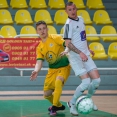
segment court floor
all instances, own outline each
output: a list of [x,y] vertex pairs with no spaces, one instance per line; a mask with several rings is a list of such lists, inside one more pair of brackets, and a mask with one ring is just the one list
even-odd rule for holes
[[[0,100],[0,117],[50,117],[47,110],[50,105],[51,105],[48,101],[43,99],[43,97],[14,97],[14,99],[9,97],[9,100],[6,98]],[[113,99],[113,95],[112,97],[105,96],[94,96],[93,99],[98,106],[99,110],[100,111],[92,111],[90,114],[86,115],[79,114],[79,117],[117,117],[117,113],[116,115],[117,110],[116,109],[114,115],[113,113],[104,111],[104,108],[107,108],[107,106],[111,106],[108,108],[113,109],[113,107],[110,101],[112,100],[116,100],[116,102],[111,102],[114,103],[114,108],[117,109],[116,107],[117,101],[117,97],[116,95]],[[66,106],[66,110],[64,111],[60,111],[57,113],[57,117],[72,117],[66,104],[65,99],[66,101],[72,97],[68,96],[63,96],[61,97],[62,103]],[[103,102],[102,100],[103,98]],[[105,102],[104,100],[105,98]],[[107,101],[108,99],[108,103]]]

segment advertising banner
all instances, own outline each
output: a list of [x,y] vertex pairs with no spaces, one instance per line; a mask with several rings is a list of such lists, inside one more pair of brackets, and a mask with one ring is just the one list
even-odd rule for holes
[[16,67],[21,68],[31,68],[35,66],[36,60],[36,48],[38,45],[40,41],[40,39],[38,38],[14,38],[16,39],[12,38],[1,38],[0,41],[0,68],[4,67],[5,68],[12,68]]

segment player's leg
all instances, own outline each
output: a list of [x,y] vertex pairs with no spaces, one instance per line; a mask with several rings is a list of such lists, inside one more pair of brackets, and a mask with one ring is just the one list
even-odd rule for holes
[[[98,70],[91,70],[93,71],[89,72],[89,74],[92,80],[89,86],[88,90],[88,94],[86,94],[90,97],[92,97],[98,88],[101,80],[99,75]],[[97,107],[94,103],[93,111],[94,109],[95,111],[99,109]]]
[[52,94],[54,90],[47,90],[45,91],[44,92],[44,98],[48,100],[52,105],[53,102],[53,95]]
[[54,93],[53,104],[54,106],[58,106],[58,102],[59,102],[62,91],[63,86],[68,78],[70,74],[70,70],[71,68],[69,65],[67,66],[60,68],[57,70],[56,79],[54,83],[55,83],[55,88]]
[[[53,105],[57,107],[58,105],[59,100],[62,92],[63,82],[64,82],[64,78],[60,76],[57,76],[56,80],[55,81],[55,88],[54,92]],[[62,106],[61,104],[60,106]]]
[[[85,66],[92,81],[91,82],[88,89],[88,94],[86,94],[90,97],[92,97],[94,93],[95,93],[99,86],[100,82],[101,81],[100,76],[98,72],[97,68],[94,62],[91,58],[89,55],[88,60],[85,64]],[[94,110],[98,110],[95,104],[94,105]]]
[[[49,91],[44,91],[44,98],[48,100],[52,105],[53,103],[53,94],[54,90],[47,90]],[[61,106],[62,105],[59,101],[57,106]]]
[[93,97],[91,96],[95,93],[99,86],[100,82],[101,81],[100,76],[98,72],[98,70],[94,69],[95,70],[91,70],[89,73],[90,77],[92,80],[89,86],[88,91],[88,96],[91,97]]
[[65,108],[66,107],[62,105],[62,104],[58,106],[58,105],[62,91],[63,83],[64,82],[63,77],[58,76],[55,81],[55,89],[53,95],[53,103],[50,113],[50,115],[56,115],[56,111],[59,109],[60,110],[64,110]]
[[[48,91],[44,91],[44,98],[48,100],[52,105],[53,103],[53,94],[54,90],[46,90]],[[59,101],[57,107],[60,107],[62,106],[63,109],[64,107]],[[51,111],[52,106],[51,105],[48,109],[48,111]],[[57,110],[57,111],[61,109],[58,108]]]
[[[78,113],[75,105],[78,98],[79,97],[81,96],[86,89],[88,89],[88,87],[90,83],[90,79],[88,75],[89,74],[85,74],[81,76],[80,76],[82,81],[80,85],[76,88],[75,92],[71,100],[67,103],[68,107],[70,107],[70,112],[72,115],[76,115],[77,117]],[[83,77],[84,77],[84,78],[83,79]]]
[[55,110],[56,112],[59,108],[59,110],[64,110],[65,108],[65,106],[61,104],[59,107],[58,105],[62,91],[63,86],[68,77],[70,73],[70,66],[66,66],[66,67],[59,68],[57,71],[56,77],[57,76],[55,81],[54,84],[55,82],[55,87],[53,95],[53,104],[52,109],[50,113],[50,115],[51,115],[55,114]]
[[81,84],[77,87],[75,92],[71,100],[70,101],[69,103],[68,101],[68,105],[70,108],[70,113],[74,115],[78,115],[77,109],[76,109],[75,105],[76,101],[78,98],[79,97],[80,97],[85,90],[89,88],[88,87],[90,83],[90,79],[85,68],[83,63],[79,55],[75,53],[71,52],[73,53],[69,53],[71,54],[68,56],[71,66],[75,73],[75,75],[80,77],[82,81]]
[[[53,82],[56,76],[57,75],[52,73],[56,72],[51,69],[50,70],[49,68],[48,73],[46,76],[44,84],[44,98],[48,100],[52,105],[53,103],[53,91],[54,93],[55,84]],[[62,105],[59,101],[57,106],[61,106]],[[52,106],[48,108],[49,112],[50,110]]]

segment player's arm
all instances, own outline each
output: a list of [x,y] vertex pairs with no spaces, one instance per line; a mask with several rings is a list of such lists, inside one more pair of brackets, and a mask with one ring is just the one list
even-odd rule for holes
[[70,50],[68,47],[67,48],[66,46],[64,51],[60,53],[60,57],[61,56],[67,55]]
[[66,38],[65,42],[66,46],[71,50],[80,55],[81,59],[83,60],[81,61],[85,61],[84,62],[88,60],[87,56],[81,51],[74,46],[71,42],[71,40],[67,40]]
[[88,59],[86,55],[72,44],[71,42],[73,31],[72,33],[73,29],[72,31],[72,25],[68,24],[66,24],[65,27],[64,31],[64,35],[63,38],[65,39],[65,43],[66,47],[67,47],[74,52],[80,55],[80,56],[82,60],[83,61],[87,61]]
[[78,54],[80,54],[82,52],[74,46],[71,42],[71,40],[67,39],[65,39],[65,43],[66,47],[67,47],[71,50]]
[[73,32],[71,31],[73,31],[72,28],[72,24],[65,24],[64,29],[64,33],[63,37],[65,41],[65,46],[68,47],[68,48],[76,53],[80,54],[82,52],[74,46],[71,42]]
[[68,41],[66,38],[65,43],[66,47],[64,51],[60,54],[62,56],[68,54],[69,51],[71,50],[78,54],[80,54],[82,52],[74,46],[71,42],[72,41],[68,39]]
[[32,73],[30,77],[30,80],[35,80],[36,79],[38,74],[42,67],[43,61],[41,60],[37,60],[34,71]]

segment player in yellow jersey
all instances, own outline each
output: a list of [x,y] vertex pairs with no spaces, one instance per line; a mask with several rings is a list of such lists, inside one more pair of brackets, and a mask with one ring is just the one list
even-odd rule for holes
[[48,100],[52,103],[52,106],[48,108],[49,111],[51,116],[52,116],[56,115],[56,111],[60,110],[64,110],[65,108],[66,107],[59,102],[62,91],[63,86],[66,81],[67,80],[70,73],[70,67],[69,62],[66,56],[60,56],[60,53],[65,50],[64,49],[65,43],[61,36],[57,35],[48,34],[48,30],[47,25],[44,21],[40,21],[36,23],[36,27],[37,33],[40,36],[41,40],[40,44],[38,45],[36,50],[37,56],[37,60],[34,71],[32,72],[30,80],[32,80],[36,79],[37,76],[42,67],[43,60],[44,60],[45,58],[49,65],[49,69],[45,79],[44,86],[44,98]]

